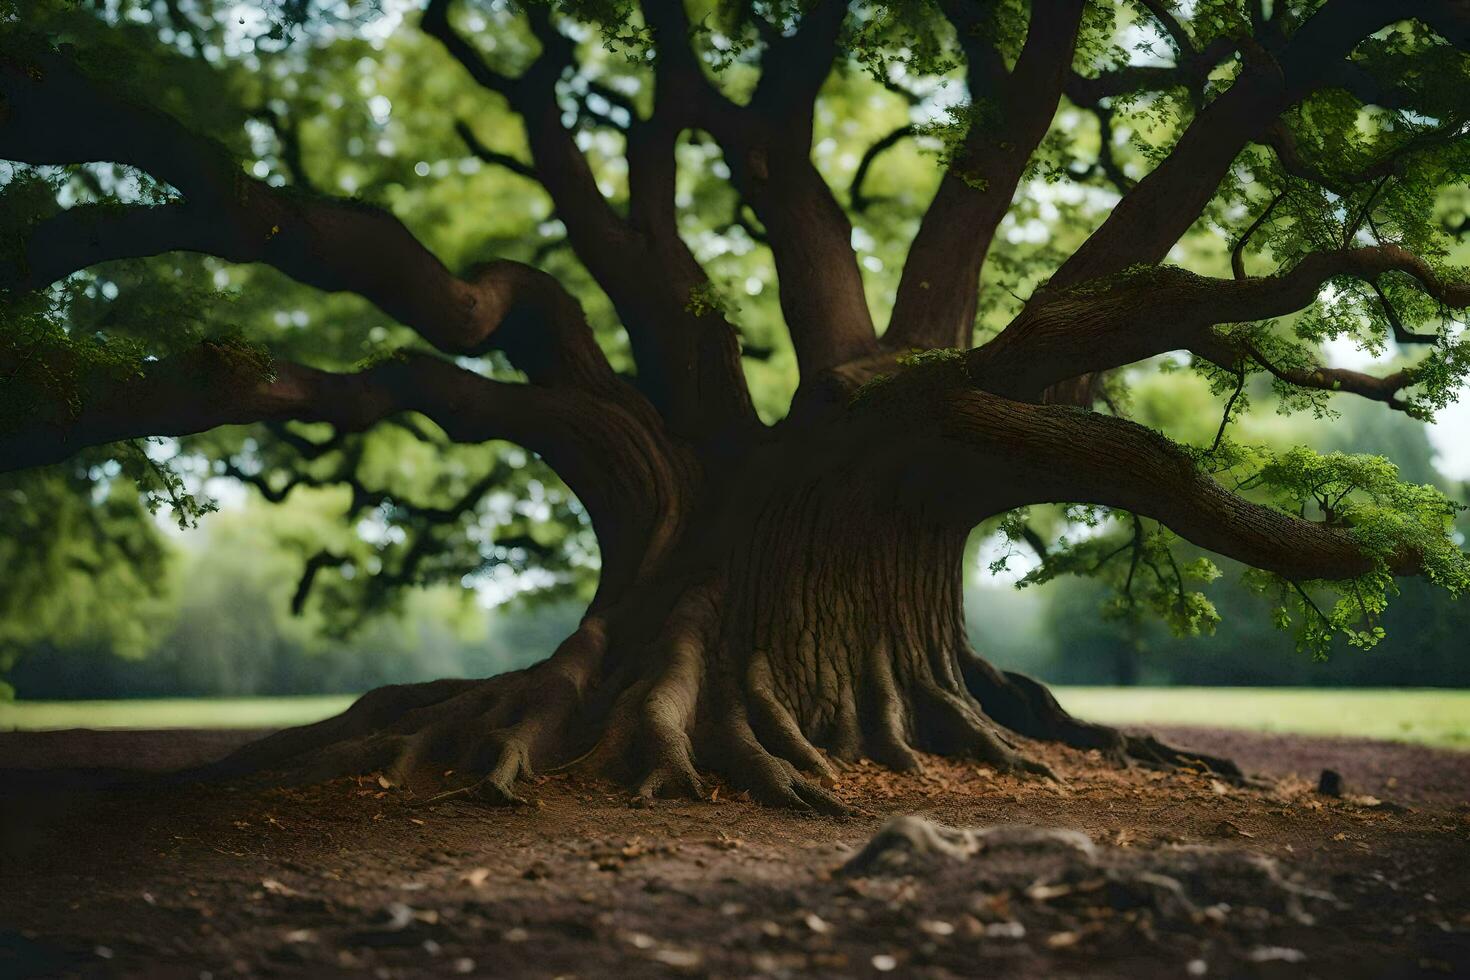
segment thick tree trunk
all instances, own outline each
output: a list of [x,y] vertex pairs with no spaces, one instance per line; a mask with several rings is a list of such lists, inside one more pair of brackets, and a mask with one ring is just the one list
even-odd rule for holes
[[[761,488],[736,484],[662,569],[616,596],[602,597],[580,627],[549,659],[529,669],[481,681],[448,681],[371,691],[341,717],[271,736],[224,761],[221,771],[286,770],[317,777],[376,770],[425,792],[448,783],[495,801],[516,801],[518,780],[534,772],[573,766],[619,780],[643,795],[703,795],[700,770],[713,770],[760,802],[836,813],[844,808],[827,789],[844,763],[866,757],[899,770],[919,769],[921,752],[971,757],[1003,770],[1049,775],[1046,767],[1028,758],[1018,736],[1058,740],[1159,764],[1184,759],[1165,747],[1071,719],[1038,682],[994,669],[969,649],[962,605],[964,526],[883,500],[853,474],[838,471]],[[1198,765],[1235,775],[1228,762],[1198,758]]]

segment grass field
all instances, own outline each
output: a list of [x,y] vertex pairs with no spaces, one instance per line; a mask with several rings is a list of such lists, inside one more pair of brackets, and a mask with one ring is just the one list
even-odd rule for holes
[[[1082,717],[1113,724],[1180,724],[1231,727],[1265,731],[1380,738],[1470,749],[1470,690],[1338,690],[1262,688],[1150,688],[1062,687],[1055,690],[1064,707]],[[308,697],[31,702],[0,702],[0,730],[37,730],[75,728],[235,728],[278,727],[311,722],[343,710],[354,699],[350,696],[316,696]]]
[[1143,688],[1075,687],[1055,689],[1060,702],[1073,714],[1096,721],[1114,724],[1168,724],[1217,726],[1261,731],[1390,739],[1470,750],[1470,690],[1418,689],[1187,688]]

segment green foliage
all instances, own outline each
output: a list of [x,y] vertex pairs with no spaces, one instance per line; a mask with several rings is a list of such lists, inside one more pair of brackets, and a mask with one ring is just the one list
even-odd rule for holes
[[[1213,633],[1220,617],[1211,601],[1191,585],[1211,583],[1222,574],[1214,564],[1203,557],[1185,562],[1176,557],[1177,537],[1160,524],[1150,524],[1133,515],[1090,507],[1066,507],[1062,518],[1074,531],[1062,534],[1040,564],[1016,583],[1021,588],[1048,583],[1065,574],[1100,578],[1110,583],[1114,592],[1100,606],[1104,619],[1138,624],[1145,615],[1154,615],[1167,625],[1175,636],[1194,636]],[[1001,524],[1000,533],[1013,543],[1021,540],[1027,516],[1009,517]],[[1105,523],[1110,521],[1126,525],[1121,542]],[[1008,552],[991,567],[993,572],[1004,571],[1012,554]]]
[[[1259,590],[1278,597],[1273,619],[1282,629],[1292,626],[1291,608],[1298,609],[1298,648],[1324,658],[1333,635],[1341,634],[1354,646],[1366,649],[1376,645],[1385,635],[1380,619],[1390,596],[1398,594],[1392,570],[1407,560],[1419,563],[1428,579],[1457,597],[1470,587],[1470,557],[1461,551],[1453,533],[1455,514],[1465,508],[1432,486],[1402,482],[1395,465],[1381,456],[1340,453],[1319,454],[1302,446],[1268,459],[1247,485],[1264,490],[1281,509],[1345,529],[1371,561],[1371,569],[1354,578],[1337,582],[1291,583],[1256,569],[1248,573],[1248,581]],[[1336,603],[1326,612],[1312,599],[1309,588],[1336,594]]]
[[933,348],[935,349],[913,350],[898,357],[896,362],[902,367],[907,368],[940,365],[963,367],[966,357],[966,351],[958,348]]
[[165,463],[156,459],[149,453],[148,442],[163,444],[163,439],[132,440],[124,444],[128,449],[119,456],[123,474],[130,478],[137,487],[145,507],[150,515],[156,516],[165,504],[170,508],[180,531],[197,527],[201,517],[218,509],[218,502],[192,494],[183,478]]
[[730,296],[728,291],[711,281],[705,281],[699,285],[691,288],[685,310],[698,318],[712,313],[723,316],[731,316],[739,312],[739,307]]
[[104,638],[110,649],[125,657],[140,657],[154,648],[158,619],[166,613],[171,594],[169,550],[145,512],[138,493],[106,453],[88,451],[63,466],[0,476],[0,673],[8,669],[19,655],[41,643],[89,643]]

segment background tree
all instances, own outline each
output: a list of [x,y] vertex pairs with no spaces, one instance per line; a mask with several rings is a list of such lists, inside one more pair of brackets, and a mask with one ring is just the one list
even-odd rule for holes
[[[295,605],[320,592],[345,625],[404,586],[536,565],[564,587],[592,564],[582,521],[596,533],[598,588],[580,628],[546,662],[514,675],[374,691],[342,717],[258,743],[231,764],[328,770],[454,768],[492,798],[511,799],[520,774],[569,761],[625,776],[643,792],[700,792],[696,766],[718,769],[765,802],[835,810],[836,799],[798,774],[861,755],[913,769],[920,748],[1038,772],[1008,733],[1065,741],[1156,764],[1179,758],[1171,748],[1070,719],[1034,680],[998,671],[970,650],[961,608],[962,560],[971,528],[998,517],[1011,540],[1045,557],[1036,578],[1074,571],[1114,577],[1120,610],[1150,609],[1184,633],[1211,628],[1216,611],[1191,585],[1219,574],[1208,560],[1179,560],[1174,535],[1244,563],[1313,650],[1339,633],[1370,646],[1395,575],[1421,574],[1457,593],[1470,576],[1452,535],[1453,503],[1376,457],[1240,446],[1228,432],[1262,376],[1285,407],[1325,412],[1337,392],[1424,419],[1454,395],[1468,362],[1450,311],[1470,300],[1445,258],[1459,230],[1470,17],[1458,2],[1195,3],[1188,14],[1165,3],[735,4],[707,10],[673,2],[459,10],[434,0],[422,12],[294,5],[250,17],[179,4],[12,10],[0,62],[0,156],[17,162],[8,184],[2,464],[10,470],[62,462],[83,449],[117,461],[72,464],[75,479],[101,486],[124,472],[190,524],[203,508],[187,491],[199,460],[277,500],[301,486],[346,485],[354,534],[307,551]],[[1178,364],[1183,351],[1225,404],[1212,439],[1184,445],[1126,418],[1125,366]],[[914,139],[942,161],[921,219],[890,204],[881,169]],[[1321,365],[1314,345],[1338,338],[1423,351],[1385,376]],[[785,335],[744,337],[729,281],[778,308]],[[461,206],[477,163],[513,172],[528,185]],[[1165,262],[1188,235],[1220,239],[1190,270]],[[779,375],[751,362],[787,358],[800,382],[783,409]],[[334,158],[328,172],[351,199],[325,191],[316,157]],[[174,469],[153,437],[185,437]],[[1066,137],[1086,117],[1096,145]]]

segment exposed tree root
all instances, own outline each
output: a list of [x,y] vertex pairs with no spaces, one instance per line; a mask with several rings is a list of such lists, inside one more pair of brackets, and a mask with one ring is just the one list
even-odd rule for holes
[[310,726],[285,730],[245,747],[209,769],[211,775],[234,775],[265,770],[286,772],[304,780],[370,772],[384,772],[392,782],[413,788],[426,772],[476,777],[467,790],[489,802],[522,803],[516,784],[534,774],[533,761],[565,752],[574,713],[582,704],[607,645],[602,621],[589,618],[550,658],[530,668],[481,681],[457,680],[385,687],[368,693],[341,715]]
[[1078,749],[1095,749],[1119,765],[1161,769],[1182,768],[1204,771],[1238,784],[1251,782],[1231,760],[1169,745],[1150,735],[1135,735],[1112,727],[1076,719],[1063,709],[1046,686],[1024,674],[999,670],[971,651],[962,660],[966,686],[997,722],[1018,733],[1034,739],[1059,742]]
[[306,780],[372,772],[434,800],[451,794],[497,804],[522,803],[524,782],[538,772],[567,770],[616,779],[641,797],[707,797],[705,771],[716,771],[732,788],[763,804],[828,815],[850,812],[831,790],[847,763],[866,757],[903,772],[920,769],[919,752],[969,757],[1001,771],[1055,779],[1051,769],[1025,754],[1016,736],[1099,750],[1118,764],[1200,769],[1239,782],[1244,779],[1233,763],[1070,717],[1042,685],[1019,674],[999,672],[933,621],[878,632],[880,641],[855,658],[851,636],[834,637],[834,656],[819,659],[803,637],[791,648],[772,647],[741,654],[729,628],[722,585],[706,583],[685,588],[647,640],[614,654],[606,619],[591,616],[544,663],[483,681],[444,681],[371,691],[339,717],[267,737],[212,768],[216,775],[278,770]]

